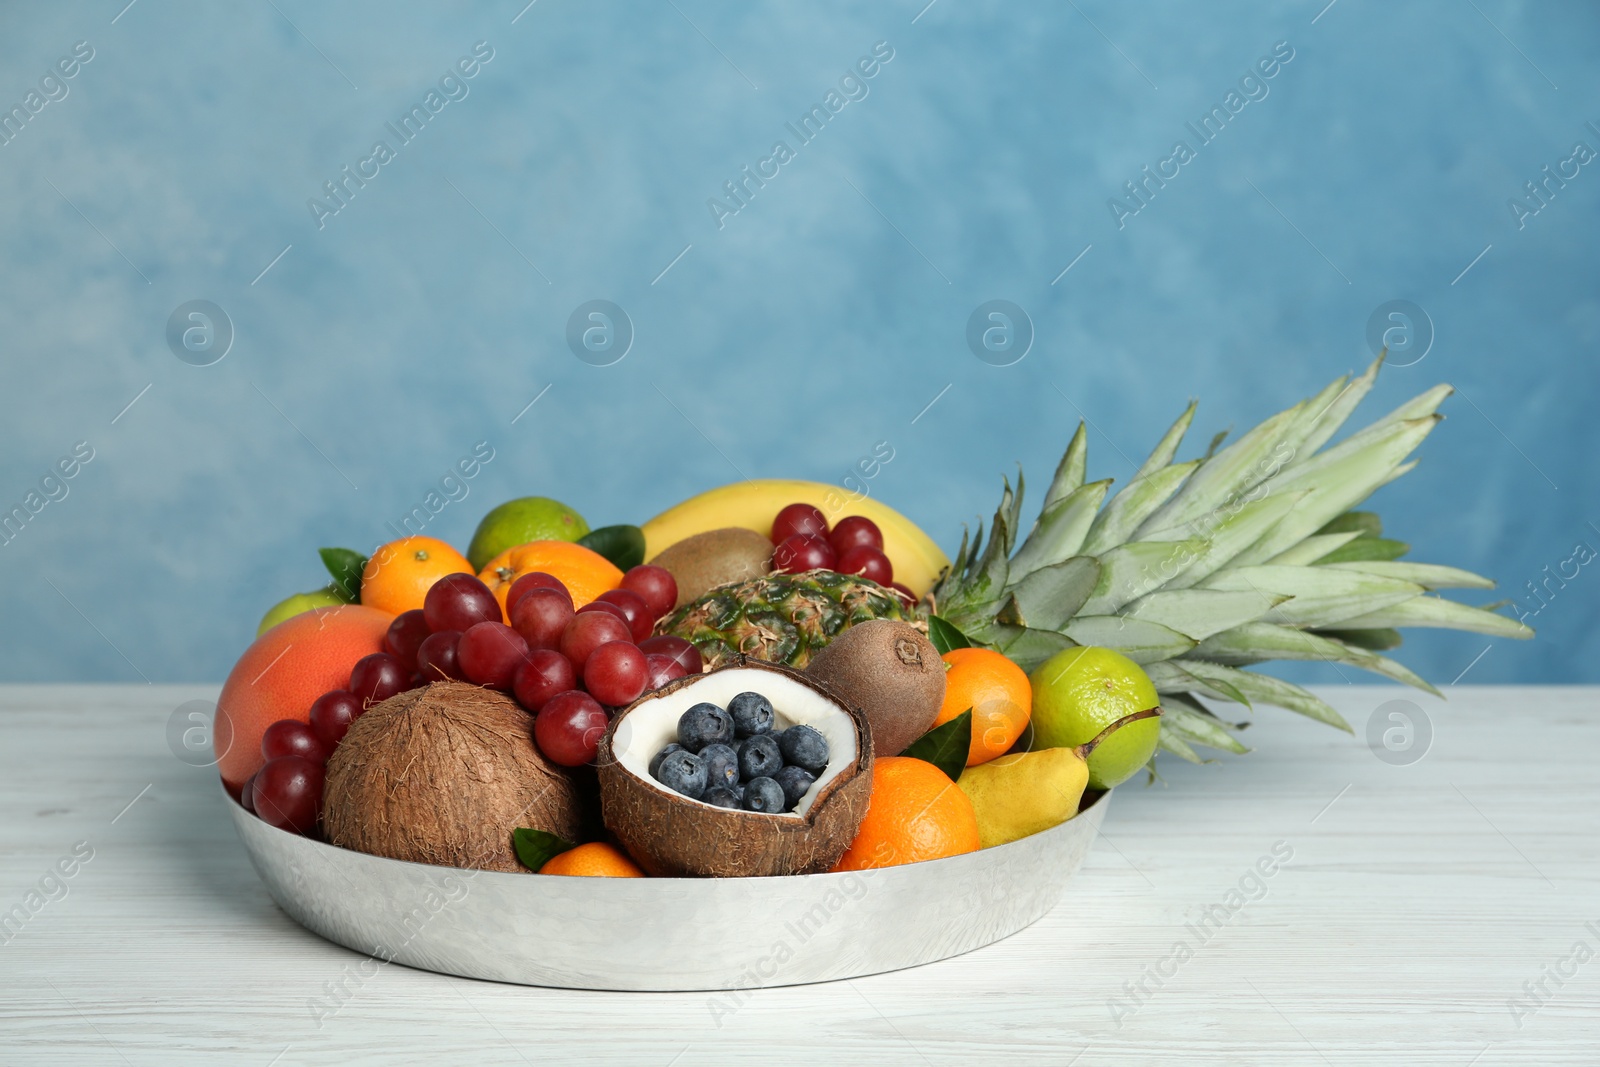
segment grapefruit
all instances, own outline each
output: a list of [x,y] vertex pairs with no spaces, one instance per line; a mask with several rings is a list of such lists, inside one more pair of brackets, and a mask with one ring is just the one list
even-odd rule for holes
[[386,612],[358,605],[315,608],[287,619],[258,637],[235,664],[219,696],[214,728],[214,744],[220,773],[229,792],[237,798],[244,783],[264,763],[260,749],[262,733],[274,722],[287,718],[309,723],[310,708],[315,699],[330,690],[346,688],[353,665],[364,656],[384,650],[384,639],[393,616]]

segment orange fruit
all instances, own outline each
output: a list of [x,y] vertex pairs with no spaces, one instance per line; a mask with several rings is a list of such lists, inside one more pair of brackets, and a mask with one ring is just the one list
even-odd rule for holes
[[243,784],[264,763],[260,750],[261,736],[270,724],[286,718],[308,723],[311,705],[321,694],[348,686],[351,669],[362,657],[384,650],[384,640],[393,615],[360,605],[316,608],[286,620],[259,636],[234,665],[218,699],[213,735],[219,770],[227,788],[236,796]]
[[453,573],[474,573],[471,565],[463,555],[446,542],[426,536],[410,536],[383,545],[372,554],[363,570],[360,597],[362,604],[397,615],[405,611],[422,608],[426,594],[433,584],[446,575]]
[[950,651],[941,657],[947,665],[945,697],[934,726],[949,722],[968,708],[972,708],[972,733],[967,766],[975,766],[1005,754],[1019,738],[1029,722],[1032,703],[1032,688],[1027,674],[1005,656],[992,650],[977,648],[963,648]]
[[554,540],[531,541],[506,550],[490,561],[478,575],[496,595],[504,612],[509,589],[518,576],[531,572],[548,573],[560,580],[572,597],[576,609],[598,598],[599,594],[620,587],[623,574],[615,565],[594,551],[576,543]]
[[975,810],[964,792],[933,764],[912,757],[884,757],[874,761],[869,805],[857,836],[832,870],[843,871],[883,867],[947,857],[977,850],[981,845]]
[[599,841],[579,845],[553,857],[545,863],[538,873],[548,875],[588,876],[593,877],[645,877],[644,872],[623,853],[611,845]]

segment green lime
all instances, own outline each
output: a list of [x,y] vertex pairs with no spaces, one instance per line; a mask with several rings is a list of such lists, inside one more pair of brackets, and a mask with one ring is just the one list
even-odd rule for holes
[[274,626],[292,617],[318,607],[338,606],[347,603],[333,587],[329,586],[312,592],[295,594],[281,601],[268,610],[261,620],[257,632],[258,636]]
[[570,507],[552,499],[541,497],[524,497],[503,503],[486,514],[478,526],[467,552],[467,558],[474,569],[480,571],[491,560],[505,550],[531,541],[552,540],[575,542],[589,533],[589,527],[583,517]]
[[[1074,747],[1089,741],[1118,718],[1158,706],[1159,700],[1154,684],[1136,663],[1115,651],[1094,647],[1076,647],[1058,652],[1032,672],[1033,699],[1031,720],[1035,748]],[[1159,719],[1151,718],[1128,724],[1108,736],[1087,758],[1091,787],[1106,790],[1131,778],[1153,755],[1159,738]]]
[[637,526],[623,524],[597,528],[581,538],[578,543],[598,553],[624,572],[644,562],[646,543],[643,531]]

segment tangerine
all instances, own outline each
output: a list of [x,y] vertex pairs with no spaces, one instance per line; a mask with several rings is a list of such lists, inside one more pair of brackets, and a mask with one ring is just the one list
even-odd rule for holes
[[1021,735],[1031,719],[1032,687],[1027,674],[1001,653],[981,648],[953,649],[941,657],[947,665],[945,696],[934,726],[942,725],[970,708],[972,712],[972,729],[967,766],[974,766],[1006,754]]
[[545,572],[560,580],[572,598],[574,608],[581,608],[603,593],[621,586],[623,573],[606,558],[586,547],[568,541],[542,540],[524,543],[502,552],[491,560],[479,574],[479,578],[494,592],[504,612],[510,587],[521,575],[532,572]]
[[361,604],[397,615],[409,610],[422,608],[428,590],[441,578],[452,573],[474,573],[465,556],[443,540],[422,536],[409,536],[380,546],[371,556],[363,569],[360,596]]
[[872,788],[867,811],[855,839],[832,870],[846,871],[885,867],[947,857],[977,850],[981,845],[975,810],[964,792],[933,764],[911,757],[885,757],[875,760],[872,770]]
[[644,872],[619,850],[612,845],[601,842],[591,842],[574,847],[551,858],[540,869],[539,874],[598,877],[645,877]]
[[269,725],[285,718],[308,724],[312,705],[323,694],[348,687],[353,666],[366,655],[382,651],[392,615],[359,605],[314,608],[285,620],[258,637],[235,663],[218,699],[212,738],[219,771],[228,790],[237,797],[243,784],[262,766],[261,737]]

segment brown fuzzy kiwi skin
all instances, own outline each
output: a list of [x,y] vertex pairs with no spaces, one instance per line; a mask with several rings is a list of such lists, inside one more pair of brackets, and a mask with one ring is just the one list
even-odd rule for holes
[[731,527],[703,532],[673,543],[648,562],[672,573],[678,587],[677,608],[691,602],[716,587],[765,575],[770,572],[773,546],[767,538],[753,530]]
[[617,761],[612,744],[621,721],[650,700],[699,681],[710,674],[681,678],[648,694],[618,714],[600,744],[598,761],[602,812],[606,826],[638,864],[653,877],[756,877],[821,873],[831,869],[853,841],[865,815],[871,791],[872,739],[863,713],[816,680],[785,666],[739,657],[716,670],[743,668],[781,673],[815,690],[848,713],[856,730],[857,757],[825,786],[807,813],[802,818],[716,808],[674,795],[640,778]]
[[525,871],[515,856],[511,834],[518,827],[540,828],[571,841],[584,840],[588,817],[580,779],[539,754],[531,735],[532,717],[504,694],[463,683],[443,682],[397,695],[373,707],[356,719],[328,762],[323,819],[326,838],[334,845],[394,859],[459,868],[514,872]]
[[881,755],[898,755],[931,728],[943,703],[946,687],[945,664],[927,637],[910,624],[894,620],[873,620],[851,626],[818,652],[804,669],[807,676],[821,682],[864,711],[870,725],[875,750]]

